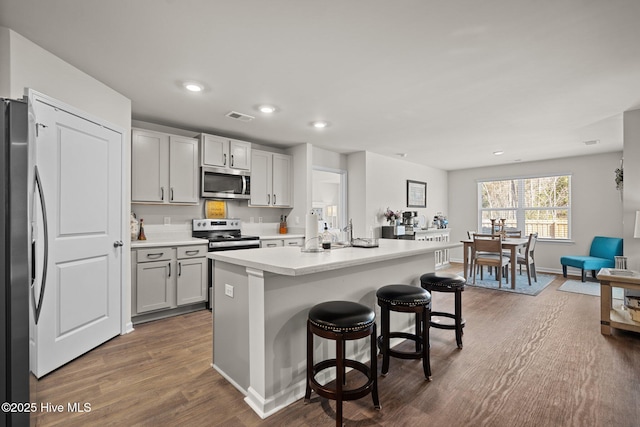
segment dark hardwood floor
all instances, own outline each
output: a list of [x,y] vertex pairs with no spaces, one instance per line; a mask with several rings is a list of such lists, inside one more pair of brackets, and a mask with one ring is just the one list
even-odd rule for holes
[[[433,380],[425,383],[419,360],[391,360],[389,376],[379,378],[381,411],[374,411],[370,397],[344,404],[345,424],[356,426],[409,426],[424,425],[449,426],[640,426],[640,335],[617,331],[611,336],[600,335],[598,297],[556,291],[565,280],[559,275],[542,293],[535,297],[467,286],[463,295],[463,311],[466,322],[463,350],[457,350],[453,331],[431,329],[431,361]],[[307,406],[300,400],[263,421],[243,401],[244,396],[211,368],[212,343],[211,312],[201,311],[137,326],[131,334],[117,337],[36,382],[38,401],[65,405],[69,402],[89,403],[92,411],[81,413],[37,413],[31,423],[40,426],[127,426],[142,425],[165,426],[334,426],[334,404],[314,395]],[[434,294],[434,309],[453,310],[453,295]],[[461,265],[454,265],[448,270],[459,273]]]

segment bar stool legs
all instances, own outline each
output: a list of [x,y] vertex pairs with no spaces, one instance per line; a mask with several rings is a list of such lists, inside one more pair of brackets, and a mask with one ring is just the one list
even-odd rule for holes
[[438,311],[432,311],[432,317],[445,317],[453,320],[453,323],[442,323],[431,320],[431,326],[436,328],[454,330],[458,349],[463,349],[462,339],[465,322],[462,316],[462,295],[466,281],[463,277],[454,274],[444,273],[428,273],[420,276],[421,286],[432,294],[435,292],[443,292],[454,293],[454,313],[450,313]]
[[[357,303],[342,301],[332,301],[314,306],[309,313],[309,317],[307,321],[307,376],[305,396],[305,403],[309,403],[312,390],[322,397],[336,401],[336,426],[342,426],[343,418],[343,402],[358,399],[371,394],[375,409],[380,409],[377,382],[377,361],[375,313],[367,307]],[[346,341],[365,338],[370,336],[370,367],[359,361],[346,358]],[[336,359],[327,359],[314,364],[314,335],[335,341]],[[345,371],[348,367],[363,373],[367,380],[365,384],[355,389],[346,389],[346,378]],[[335,387],[319,384],[315,378],[318,373],[332,367],[336,368]]]
[[[431,381],[429,337],[429,330],[431,313],[430,308],[430,293],[418,287],[407,285],[389,285],[381,288],[377,291],[378,304],[381,308],[381,336],[377,339],[383,358],[382,375],[387,375],[389,368],[389,358],[394,357],[404,359],[422,359],[423,365],[423,372],[426,380]],[[415,313],[416,322],[415,335],[403,332],[390,332],[390,311],[410,313]],[[390,338],[403,338],[415,341],[415,352],[409,352],[397,350],[390,348]]]

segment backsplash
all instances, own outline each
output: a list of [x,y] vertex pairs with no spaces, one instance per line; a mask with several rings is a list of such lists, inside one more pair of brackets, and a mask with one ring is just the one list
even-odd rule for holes
[[[131,209],[136,215],[137,219],[143,218],[145,224],[154,225],[163,225],[166,223],[165,218],[168,219],[169,224],[188,224],[190,228],[192,220],[205,217],[204,199],[197,205],[170,205],[172,206],[161,205],[132,204]],[[291,208],[263,208],[247,207],[247,201],[235,201],[231,200],[227,202],[227,217],[232,218],[239,218],[245,223],[278,223],[281,215],[287,215],[291,212]],[[289,226],[297,226],[290,219]]]

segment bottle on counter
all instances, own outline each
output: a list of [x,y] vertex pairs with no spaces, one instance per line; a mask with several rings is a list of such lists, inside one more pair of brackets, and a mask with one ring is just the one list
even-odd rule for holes
[[138,240],[147,240],[144,230],[143,221],[143,220],[141,217],[139,224],[139,229]]
[[287,227],[286,216],[282,215],[281,218],[279,228],[279,233],[282,234],[287,234],[288,230]]
[[328,229],[327,223],[325,223],[324,226],[324,230],[321,236],[322,238],[322,245],[323,249],[330,249],[331,247],[332,235]]

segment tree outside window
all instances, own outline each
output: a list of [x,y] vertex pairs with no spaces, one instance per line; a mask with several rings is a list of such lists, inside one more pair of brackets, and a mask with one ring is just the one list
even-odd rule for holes
[[563,240],[570,238],[570,189],[571,177],[566,175],[534,177],[478,182],[479,200],[479,228],[484,233],[491,233],[491,219],[505,219],[505,229],[510,230],[522,230],[524,236],[533,233],[538,233],[539,238]]

